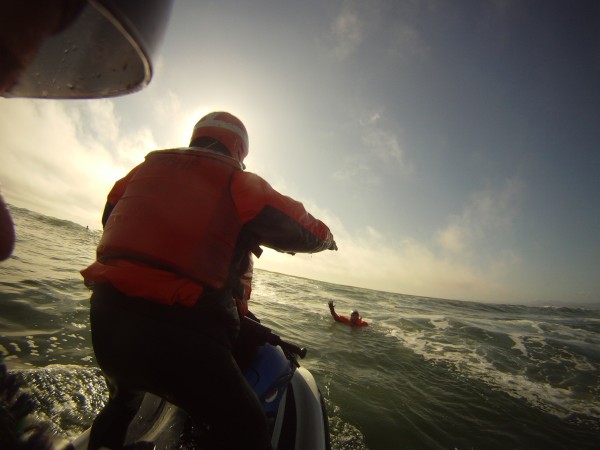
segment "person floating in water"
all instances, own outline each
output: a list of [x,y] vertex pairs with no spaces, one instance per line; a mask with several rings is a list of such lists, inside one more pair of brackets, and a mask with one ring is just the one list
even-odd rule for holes
[[357,310],[353,310],[351,313],[350,318],[338,315],[335,311],[333,301],[329,301],[328,303],[331,314],[335,321],[347,324],[354,327],[363,327],[368,326],[368,323],[361,318]]

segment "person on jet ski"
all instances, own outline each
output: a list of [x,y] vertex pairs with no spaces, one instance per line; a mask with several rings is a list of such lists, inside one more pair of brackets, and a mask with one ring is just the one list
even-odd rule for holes
[[347,324],[354,327],[363,327],[368,326],[368,323],[361,318],[359,313],[356,309],[351,312],[350,318],[343,316],[338,315],[335,311],[333,301],[329,301],[328,303],[331,314],[335,321]]
[[246,171],[243,162],[248,153],[248,135],[242,121],[227,112],[213,112],[200,119],[194,127],[189,147],[154,151],[148,154],[143,162],[115,184],[109,194],[102,220],[104,231],[98,246],[96,261],[81,272],[85,283],[92,290],[90,316],[92,339],[96,359],[105,376],[109,390],[109,400],[92,425],[89,450],[95,450],[103,446],[113,449],[122,447],[128,427],[142,401],[145,392],[151,392],[184,409],[196,424],[207,425],[222,438],[225,449],[265,449],[270,447],[267,420],[256,395],[245,379],[232,354],[240,328],[240,314],[246,314],[251,272],[251,252],[260,256],[260,244],[290,254],[298,252],[312,253],[337,249],[332,233],[325,224],[308,213],[301,203],[279,193],[258,175]]

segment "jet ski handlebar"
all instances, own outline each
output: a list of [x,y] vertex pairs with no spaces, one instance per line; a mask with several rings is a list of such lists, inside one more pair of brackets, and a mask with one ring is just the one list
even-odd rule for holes
[[241,319],[241,326],[251,333],[262,342],[271,344],[275,346],[280,346],[283,350],[288,351],[303,358],[307,355],[307,348],[302,348],[290,343],[284,341],[277,335],[273,333],[271,329],[247,317],[243,316]]

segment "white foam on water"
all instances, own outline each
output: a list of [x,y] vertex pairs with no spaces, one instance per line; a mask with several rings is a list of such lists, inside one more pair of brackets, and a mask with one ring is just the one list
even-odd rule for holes
[[519,350],[523,356],[527,357],[528,356],[528,352],[526,347],[523,341],[523,337],[521,335],[515,334],[509,334],[509,336],[514,343],[514,345],[510,348],[514,349]]
[[[12,347],[14,353],[20,353],[22,351],[20,347],[17,343],[13,342],[10,342],[8,345]],[[8,352],[11,353],[13,352]]]
[[449,328],[450,327],[450,323],[447,317],[441,316],[430,317],[430,323],[435,326],[435,328],[439,331],[443,331]]
[[[569,363],[571,372],[589,372],[598,371],[597,367],[583,356],[562,350],[550,363],[546,360],[537,360],[540,350],[548,346],[547,337],[539,334],[532,335],[515,332],[514,328],[518,328],[522,331],[542,330],[537,322],[531,321],[521,321],[516,327],[504,326],[513,331],[507,335],[514,344],[511,349],[519,352],[519,358],[526,358],[522,368],[509,372],[500,370],[486,343],[472,340],[458,341],[455,335],[440,333],[452,329],[451,320],[436,316],[430,318],[430,323],[436,328],[428,329],[409,330],[390,323],[382,323],[387,329],[387,335],[392,336],[427,361],[451,367],[462,376],[481,381],[493,388],[501,391],[512,397],[525,400],[533,406],[548,413],[564,418],[576,413],[600,419],[600,398],[593,401],[581,398],[568,387],[557,387],[543,380],[534,380],[526,375],[526,368],[543,363],[548,371],[548,364],[556,364],[559,368]],[[529,349],[533,344],[536,348],[536,356]],[[563,337],[567,336],[566,330],[561,330]]]

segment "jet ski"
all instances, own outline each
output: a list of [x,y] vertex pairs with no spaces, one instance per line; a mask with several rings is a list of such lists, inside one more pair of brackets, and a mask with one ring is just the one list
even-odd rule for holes
[[[256,347],[248,364],[244,365],[242,370],[246,379],[260,400],[272,431],[271,443],[273,450],[330,450],[329,427],[326,409],[322,395],[312,374],[298,364],[297,357],[303,358],[306,354],[306,349],[284,341],[270,330],[257,322],[247,319],[243,323],[261,344]],[[136,416],[129,427],[124,449],[153,449],[158,450],[181,449],[220,449],[218,436],[211,435],[210,429],[199,424],[193,424],[185,412],[174,405],[152,394],[147,393]],[[71,444],[75,450],[87,450],[90,429],[88,429]]]

